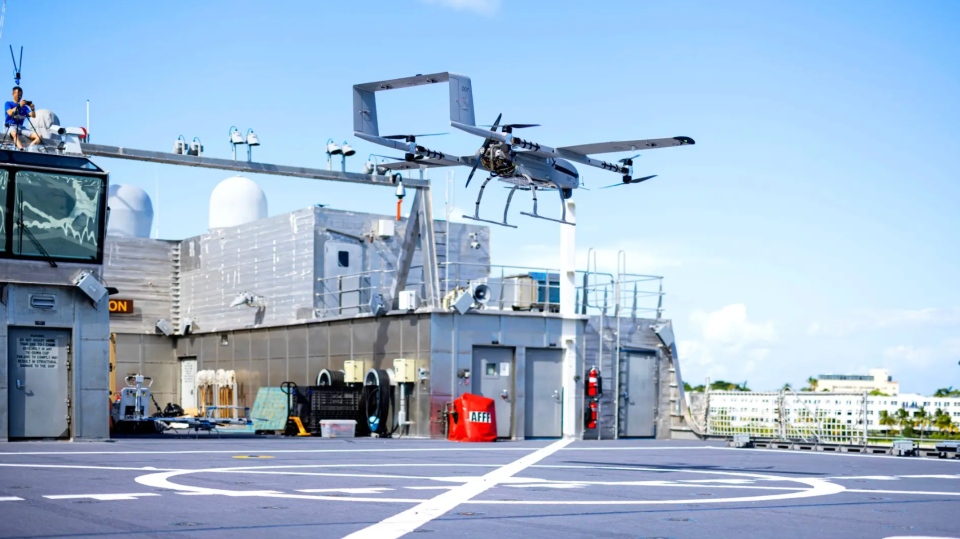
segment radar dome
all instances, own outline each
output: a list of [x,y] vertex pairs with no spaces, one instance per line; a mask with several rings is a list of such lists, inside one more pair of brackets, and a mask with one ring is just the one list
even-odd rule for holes
[[210,200],[209,229],[231,227],[265,218],[267,217],[267,200],[263,191],[256,183],[248,178],[240,176],[235,176],[224,180],[218,184],[212,192]]
[[151,231],[154,212],[150,198],[146,192],[138,187],[132,185],[114,184],[109,187],[108,207],[110,208],[107,231],[107,235],[142,238],[149,238]]
[[55,113],[47,109],[37,109],[35,117],[30,119],[30,122],[35,130],[43,137],[51,137],[50,127],[54,125],[60,125],[59,119]]

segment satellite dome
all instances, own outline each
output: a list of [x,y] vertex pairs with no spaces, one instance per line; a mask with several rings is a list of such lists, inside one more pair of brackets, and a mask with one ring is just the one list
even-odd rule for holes
[[59,119],[55,113],[47,109],[37,109],[35,112],[37,115],[29,120],[35,130],[43,137],[51,137],[50,127],[54,125],[60,125]]
[[109,187],[108,206],[110,210],[108,222],[107,234],[116,236],[146,238],[150,237],[154,214],[152,205],[149,195],[143,190],[133,185],[115,184]]
[[235,176],[224,180],[217,185],[213,191],[210,198],[209,229],[231,227],[262,219],[267,217],[267,200],[263,191],[256,183],[248,178],[240,176]]

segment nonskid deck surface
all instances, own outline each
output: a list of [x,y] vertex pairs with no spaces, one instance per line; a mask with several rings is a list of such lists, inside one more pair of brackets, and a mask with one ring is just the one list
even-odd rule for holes
[[125,439],[110,443],[0,443],[0,537],[319,537],[390,538],[412,533],[434,533],[436,537],[480,538],[663,537],[744,537],[811,538],[960,537],[960,460],[949,460],[728,448],[718,443],[635,440],[600,442],[557,442],[548,440],[486,444],[460,444],[431,440],[324,439]]

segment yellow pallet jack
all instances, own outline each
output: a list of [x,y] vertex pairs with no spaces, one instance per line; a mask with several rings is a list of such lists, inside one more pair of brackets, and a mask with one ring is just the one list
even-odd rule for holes
[[307,432],[299,416],[294,414],[295,395],[297,395],[298,389],[296,384],[292,382],[283,382],[281,385],[281,391],[288,396],[288,416],[283,435],[288,436],[311,436],[311,433]]

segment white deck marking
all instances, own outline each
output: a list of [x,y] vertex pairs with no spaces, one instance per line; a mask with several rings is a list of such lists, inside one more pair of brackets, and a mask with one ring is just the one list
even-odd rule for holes
[[387,491],[392,491],[397,489],[384,487],[359,487],[357,488],[338,488],[316,489],[298,489],[297,492],[310,493],[335,493],[358,494],[380,494]]
[[125,467],[103,466],[81,465],[65,465],[43,464],[38,463],[34,464],[8,464],[0,463],[0,467],[54,468],[65,469],[85,469],[108,470],[133,471],[172,471],[175,469],[161,469],[153,467]]
[[18,497],[14,496],[9,496],[5,497],[0,497],[0,502],[5,501],[23,501],[23,498]]
[[960,492],[939,492],[917,491],[906,491],[884,490],[858,489],[846,489],[846,492],[867,493],[899,494],[922,495],[935,495],[956,496],[960,496]]
[[573,439],[563,439],[502,467],[498,468],[483,476],[459,486],[374,525],[348,535],[345,539],[395,539],[415,530],[424,524],[448,512],[456,507],[549,456],[573,442]]
[[120,493],[116,494],[92,494],[70,495],[46,495],[42,497],[55,500],[78,499],[91,499],[103,501],[135,500],[141,497],[149,497],[160,496],[160,494],[154,493]]

